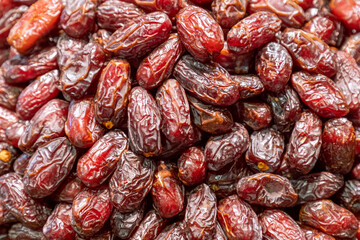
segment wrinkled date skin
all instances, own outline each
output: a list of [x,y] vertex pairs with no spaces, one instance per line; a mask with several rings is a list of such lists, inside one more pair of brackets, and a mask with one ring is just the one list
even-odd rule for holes
[[177,81],[173,79],[169,79],[157,90],[156,97],[156,101],[161,113],[162,128],[162,132],[166,138],[170,141],[174,143],[180,143],[184,141],[187,137],[192,128],[190,114],[190,108],[185,91],[181,85]]
[[324,75],[318,74],[310,74],[304,71],[300,71],[292,75],[291,81],[292,85],[299,95],[302,101],[316,113],[320,116],[328,118],[339,117],[345,116],[349,111],[349,109],[343,94],[335,84],[332,80]]
[[69,103],[62,100],[57,99],[53,99],[48,102],[37,111],[37,112],[26,127],[25,132],[21,136],[18,143],[19,148],[24,152],[30,153],[35,151],[38,147],[52,139],[64,136],[65,132],[64,128],[65,126],[66,117],[68,113],[68,109]]
[[25,191],[23,182],[20,176],[15,173],[7,173],[7,174],[0,176],[0,196],[2,200],[2,204],[6,207],[15,218],[27,226],[33,228],[38,228],[42,227],[45,223],[49,215],[51,210],[41,203],[31,198]]
[[222,27],[226,29],[229,29],[237,23],[245,16],[247,4],[248,4],[248,0],[216,0],[212,2],[212,12],[215,19],[221,26]]
[[264,84],[263,84],[258,76],[254,75],[233,75],[232,77],[235,82],[237,82],[239,91],[240,99],[246,99],[257,96],[264,92],[265,90]]
[[304,175],[309,173],[315,165],[320,153],[322,142],[322,122],[320,118],[315,114],[309,111],[306,111],[301,114],[299,119],[296,122],[290,137],[284,156],[283,161],[285,161],[289,167],[291,173],[295,175],[302,174]]
[[274,38],[276,33],[280,30],[281,26],[281,21],[275,14],[267,12],[259,12],[251,15],[245,18],[239,22],[231,28],[227,35],[227,41],[229,49],[239,54],[243,54],[255,49],[269,42]]
[[325,75],[328,77],[332,77],[336,72],[336,63],[334,54],[331,50],[327,44],[314,35],[299,29],[288,28],[283,31],[281,39],[281,43],[288,51],[292,56],[296,64],[300,67],[312,73],[317,73]]
[[331,12],[347,26],[348,28],[356,30],[360,30],[360,12],[359,7],[360,9],[360,4],[358,1],[348,0],[331,0],[330,5]]
[[74,199],[79,192],[83,191],[86,187],[77,176],[76,173],[70,173],[68,176],[56,190],[52,195],[51,197],[54,201],[59,202],[63,202],[72,204]]
[[136,230],[129,239],[131,240],[146,239],[155,239],[156,235],[157,237],[161,231],[166,227],[166,223],[167,221],[160,216],[155,210],[150,210],[145,216],[140,224]]
[[59,80],[59,70],[53,70],[39,77],[26,87],[21,93],[18,99],[16,106],[16,111],[22,119],[26,120],[30,120],[42,106],[52,99],[58,95],[59,91],[55,83]]
[[66,0],[65,8],[62,12],[60,19],[60,26],[68,35],[72,37],[79,38],[88,33],[92,29],[94,25],[96,12],[95,12],[97,5],[98,0],[75,0],[77,1],[70,0]]
[[153,182],[155,169],[154,164],[150,159],[145,159],[141,156],[138,156],[133,153],[134,152],[128,151],[123,154],[121,159],[119,161],[117,168],[111,178],[109,183],[110,193],[112,204],[119,212],[124,213],[129,213],[135,211],[141,204],[146,196],[150,192]]
[[128,58],[135,59],[140,58],[148,53],[153,49],[166,40],[169,36],[171,29],[171,21],[168,16],[164,13],[158,12],[153,12],[148,14],[138,17],[127,23],[121,28],[115,31],[110,38],[108,42],[105,46],[105,50],[112,53],[120,58]]
[[59,38],[57,42],[57,62],[60,70],[65,69],[69,66],[71,65],[74,60],[72,59],[75,59],[76,53],[83,51],[84,48],[87,43],[85,40],[72,38],[67,35],[64,33],[59,36]]
[[282,20],[285,25],[295,27],[301,27],[305,20],[305,16],[303,10],[295,1],[279,0],[250,0],[249,9],[250,13],[253,12],[266,11],[274,13]]
[[128,102],[128,98],[131,90],[130,75],[131,77],[131,67],[129,63],[125,60],[117,59],[112,59],[103,70],[100,77],[95,98],[95,114],[97,121],[103,124],[106,128],[110,129],[114,126],[118,128],[126,116],[126,110]]
[[139,66],[137,71],[136,78],[140,86],[146,89],[150,89],[158,86],[171,75],[175,64],[184,52],[184,48],[177,34],[171,34],[169,38],[163,43],[155,49],[146,57],[142,61]]
[[272,173],[276,171],[279,167],[281,162],[281,157],[283,153],[284,149],[284,137],[277,131],[273,129],[268,128],[251,134],[250,144],[248,149],[246,153],[245,159],[247,164],[253,171],[258,172],[267,172]]
[[341,50],[346,52],[350,54],[355,60],[358,65],[360,62],[360,33],[359,33],[351,35],[349,38],[347,38],[341,47]]
[[[177,222],[167,226],[156,238],[155,240],[174,240],[172,239],[180,240],[184,240],[188,239],[186,235],[186,230],[184,226],[185,224],[182,222]],[[195,239],[197,238],[192,238]]]
[[108,0],[98,6],[96,11],[97,17],[97,22],[100,27],[111,31],[115,31],[120,28],[124,27],[126,23],[140,16],[144,15],[144,12],[133,4],[131,3],[125,2],[118,0]]
[[[6,108],[10,110],[15,110],[16,105],[18,100],[18,98],[21,93],[23,89],[22,87],[14,86],[9,84],[5,82],[5,80],[3,76],[3,71],[0,70],[0,107],[2,107]],[[0,60],[0,64],[1,66],[1,62]]]
[[322,232],[308,226],[304,225],[300,225],[300,227],[304,235],[306,240],[335,240],[335,238]]
[[105,182],[110,176],[116,168],[116,165],[124,152],[126,152],[128,148],[128,141],[126,135],[120,130],[114,130],[109,132],[99,139],[79,160],[77,164],[77,175],[84,184],[89,187],[95,187],[99,186]]
[[146,157],[149,157],[160,154],[161,150],[161,137],[160,133],[161,119],[161,114],[156,102],[150,93],[146,90],[141,87],[136,87],[131,90],[129,98],[128,110],[128,120],[127,124],[128,126],[130,145],[132,150],[137,153],[142,154]]
[[299,215],[299,219],[302,224],[308,225],[315,228],[320,230],[325,233],[331,235],[335,237],[344,238],[353,238],[357,233],[359,224],[355,216],[351,212],[346,209],[341,207],[330,200],[317,200],[319,201],[314,201],[304,204],[301,209]]
[[176,25],[180,38],[184,45],[187,51],[198,61],[205,62],[211,59],[213,55],[218,55],[223,48],[224,44],[224,35],[222,30],[220,26],[207,11],[199,7],[190,5],[181,10],[177,15],[176,20]]
[[20,223],[18,223],[13,225],[12,225],[10,229],[9,228],[8,236],[10,239],[19,240],[36,240],[43,239],[44,237],[43,233],[41,231],[35,230],[24,225]]
[[28,155],[24,153],[14,160],[13,166],[14,172],[21,176],[23,176],[27,167],[29,161],[31,157],[31,155]]
[[154,207],[159,213],[163,218],[170,218],[176,215],[182,211],[184,207],[184,187],[177,177],[177,169],[174,163],[170,163],[166,164],[163,160],[157,163],[157,171],[155,172],[155,176],[151,192]]
[[275,210],[266,210],[259,215],[259,221],[262,228],[263,235],[264,239],[295,240],[307,240],[298,224],[287,214],[283,211],[274,209]]
[[238,118],[237,121],[238,120],[242,123],[247,127],[255,131],[263,129],[267,127],[268,127],[272,120],[272,115],[270,107],[265,103],[261,102],[249,101],[239,101],[233,105],[235,119]]
[[173,75],[185,89],[193,95],[206,103],[218,106],[228,106],[236,102],[239,98],[239,93],[237,83],[233,80],[231,76],[220,64],[214,63],[209,63],[205,64],[198,61],[189,55],[185,55],[179,60],[174,69]]
[[97,122],[95,118],[95,105],[92,97],[88,97],[78,100],[74,100],[70,103],[68,117],[65,126],[65,132],[71,143],[75,146],[81,148],[86,148],[90,147],[104,134],[105,130],[100,123]]
[[79,193],[75,198],[72,205],[72,226],[76,232],[83,236],[91,236],[97,233],[104,225],[110,216],[112,209],[110,198],[109,190],[106,188],[101,188],[99,189],[85,190]]
[[360,181],[358,180],[347,180],[344,185],[342,189],[337,193],[337,197],[339,200],[340,204],[350,211],[355,214],[358,214],[360,211],[359,203],[360,197]]
[[196,240],[207,239],[211,239],[215,233],[217,212],[217,201],[216,196],[207,184],[202,184],[193,191],[190,195],[187,200],[187,206],[185,211],[185,215],[184,222],[187,231],[189,231],[189,238]]
[[225,233],[229,240],[235,240],[239,239],[250,240],[262,240],[262,234],[261,227],[259,223],[258,218],[256,214],[250,206],[236,195],[232,195],[228,197],[221,200],[218,205],[217,213],[218,219]]
[[206,165],[205,158],[203,150],[199,147],[193,146],[195,147],[191,147],[183,152],[177,161],[177,165],[179,170],[178,176],[182,183],[189,186],[200,184],[205,181],[206,173]]
[[137,209],[130,213],[121,213],[118,209],[114,209],[110,218],[111,225],[112,229],[112,231],[118,238],[123,239],[128,239],[136,228],[138,227],[144,216],[145,212],[145,204],[143,204]]
[[54,28],[55,28],[59,20],[61,12],[63,8],[63,3],[59,0],[39,0],[34,3],[22,16],[17,22],[11,29],[9,35],[7,39],[8,43],[17,49],[21,53],[25,53],[35,45],[37,41],[47,34]]
[[284,89],[284,88],[290,79],[290,76],[292,72],[293,62],[291,57],[286,48],[279,44],[274,42],[271,42],[265,46],[259,51],[258,56],[256,60],[256,70],[262,82],[267,90],[273,92],[279,92]]
[[251,204],[259,205],[273,208],[284,207],[290,207],[294,205],[298,199],[298,195],[295,191],[291,185],[290,181],[286,178],[281,176],[269,173],[259,173],[242,178],[239,181],[237,187],[237,192],[240,198],[245,200]]
[[16,223],[17,221],[17,220],[10,212],[1,202],[0,205],[0,224],[3,225],[11,223]]
[[57,205],[47,220],[47,221],[43,227],[43,233],[47,240],[48,239],[55,239],[72,240],[76,237],[75,236],[76,233],[72,227],[71,223],[72,217],[72,206],[69,204],[60,203],[62,204]]
[[25,131],[26,127],[29,122],[30,121],[25,121],[19,120],[19,121],[13,124],[6,129],[5,133],[7,141],[15,147],[18,147],[18,143],[20,138]]
[[245,127],[239,123],[235,123],[234,127],[231,130],[231,132],[221,135],[211,137],[206,144],[204,152],[206,164],[208,169],[216,172],[228,164],[239,160],[244,152],[246,151],[249,145],[249,134]]
[[90,42],[81,49],[72,54],[74,54],[66,63],[61,69],[61,73],[59,83],[59,88],[63,93],[67,95],[72,99],[78,99],[84,96],[86,92],[97,78],[99,75],[105,61],[105,54],[102,48],[99,44]]
[[139,6],[140,7],[148,12],[160,11],[166,13],[172,20],[176,15],[180,9],[187,5],[187,2],[179,0],[131,0],[127,0],[130,2],[135,2],[137,6]]
[[346,174],[350,172],[354,162],[355,158],[356,145],[355,132],[354,128],[351,122],[345,118],[339,118],[337,119],[331,119],[326,122],[324,128],[322,138],[321,155],[320,159],[326,170],[335,173],[342,174]]
[[[0,130],[3,130],[5,135],[5,131],[6,129],[14,124],[19,121],[19,116],[14,112],[10,110],[0,106]],[[5,140],[6,139],[2,140],[5,141]]]
[[25,190],[29,195],[35,198],[43,198],[52,194],[61,183],[69,174],[75,162],[77,155],[76,150],[65,137],[61,137],[48,142],[37,149],[30,159],[24,175],[23,182],[24,182]]
[[298,194],[298,200],[297,204],[303,204],[303,203],[317,200],[330,198],[333,195],[344,185],[344,180],[342,176],[333,174],[329,172],[321,172],[317,173],[313,173],[306,175],[300,177],[295,180],[290,180],[292,185]]

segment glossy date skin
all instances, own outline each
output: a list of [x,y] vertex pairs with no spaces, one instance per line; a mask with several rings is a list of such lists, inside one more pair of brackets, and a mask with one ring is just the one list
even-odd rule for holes
[[151,239],[155,239],[155,237],[159,235],[159,234],[166,226],[167,221],[160,216],[155,210],[150,210],[145,216],[141,222],[138,227],[129,239],[130,240],[135,240],[142,239],[140,240]]
[[51,199],[55,201],[56,202],[61,202],[68,203],[72,204],[74,199],[75,198],[77,194],[86,189],[86,187],[77,176],[76,173],[70,173],[68,176],[62,183],[55,191],[51,196]]
[[174,240],[172,239],[180,240],[184,240],[188,239],[186,233],[185,225],[184,222],[177,222],[167,226],[155,239],[156,240]]
[[69,103],[62,100],[57,99],[53,99],[48,102],[39,109],[30,121],[26,127],[25,131],[21,136],[18,143],[19,148],[24,152],[29,153],[34,152],[38,147],[52,139],[64,136],[65,132],[65,125],[66,117],[68,113],[68,109]]
[[161,114],[156,102],[150,93],[146,90],[141,87],[136,87],[131,90],[129,98],[128,110],[128,122],[127,122],[129,134],[130,145],[132,150],[137,153],[142,154],[146,157],[154,156],[160,154],[161,150],[161,137],[160,133],[161,119]]
[[148,53],[156,47],[165,41],[169,36],[171,28],[171,22],[169,18],[165,13],[157,12],[153,12],[136,18],[134,20],[127,23],[121,28],[115,31],[111,36],[108,42],[105,46],[105,50],[112,53],[120,58],[129,58],[133,59],[140,58]]
[[355,60],[358,65],[360,62],[360,34],[358,33],[352,35],[347,39],[345,41],[341,46],[341,50],[346,52],[350,54]]
[[114,171],[118,162],[122,156],[127,150],[129,146],[127,138],[125,134],[120,130],[114,130],[109,132],[99,139],[78,161],[77,166],[77,175],[80,180],[87,186],[92,188],[97,187],[104,183],[110,176]]
[[359,2],[355,1],[347,0],[332,0],[330,3],[330,8],[332,13],[344,23],[348,28],[356,30],[360,30],[360,25],[359,27],[360,19],[360,12],[359,8],[360,6]]
[[112,231],[118,238],[123,239],[128,239],[134,231],[139,225],[143,218],[145,213],[145,204],[143,204],[137,209],[130,213],[122,213],[118,210],[116,208],[114,209],[110,218],[111,225],[112,229]]
[[9,143],[15,147],[18,147],[18,143],[21,136],[25,131],[26,127],[29,122],[30,121],[23,121],[21,120],[17,122],[8,127],[5,132],[6,138]]
[[231,130],[231,132],[221,135],[211,137],[206,144],[204,152],[206,164],[208,169],[214,171],[218,171],[224,167],[228,164],[240,160],[241,156],[247,149],[249,145],[249,134],[245,127],[239,123],[235,123],[234,127]]
[[52,194],[70,172],[75,162],[77,155],[76,150],[65,137],[61,137],[48,142],[37,149],[30,159],[23,178],[25,190],[29,195],[35,198],[43,198]]
[[358,180],[347,180],[344,185],[342,189],[337,193],[337,200],[338,198],[340,204],[350,211],[355,214],[358,214],[360,211],[359,203],[360,193],[360,181]]
[[20,6],[7,11],[0,19],[0,47],[6,47],[7,45],[7,38],[9,33],[11,29],[19,19],[20,19],[24,12],[25,12],[29,9],[28,8],[27,6]]
[[242,200],[236,195],[232,195],[228,197],[223,199],[219,201],[218,207],[217,214],[219,222],[229,240],[235,240],[239,239],[250,240],[262,240],[262,234],[261,227],[259,223],[258,218],[252,208],[246,202]]
[[219,54],[222,49],[224,45],[224,35],[222,30],[220,26],[213,18],[208,12],[201,8],[196,6],[189,5],[181,10],[177,15],[176,19],[176,23],[177,29],[179,36],[185,47],[188,52],[197,60],[203,62],[210,60],[213,55]]
[[21,223],[17,223],[17,224],[12,225],[10,229],[9,228],[8,236],[10,239],[19,240],[34,240],[43,239],[44,237],[43,233],[39,230],[35,230],[26,226],[25,225]]
[[59,37],[56,48],[57,48],[57,62],[60,70],[63,69],[67,68],[68,65],[69,67],[75,56],[76,53],[82,51],[85,46],[87,43],[85,40],[72,38],[67,35],[64,33],[59,36]]
[[15,160],[19,155],[19,153],[17,149],[13,146],[6,142],[0,142],[0,175],[2,175],[10,171],[12,165]]
[[16,223],[17,221],[17,220],[10,212],[1,202],[0,204],[0,223],[1,225],[5,225],[11,223]]
[[137,70],[136,78],[140,86],[146,89],[151,89],[157,87],[170,76],[176,63],[181,56],[185,50],[179,38],[178,34],[171,34],[167,40],[155,49],[146,57],[142,61],[139,66]]
[[[358,228],[358,222],[355,216],[349,211],[332,202],[331,200],[319,200],[304,204],[301,209],[299,215],[299,219],[302,224],[305,224],[320,230],[327,234],[335,237],[344,238],[352,238],[356,235]],[[331,218],[327,217],[331,215]]]
[[304,225],[300,225],[300,227],[304,235],[306,240],[335,240],[335,238],[322,232],[308,226]]
[[215,19],[221,26],[222,27],[226,29],[229,29],[242,19],[245,16],[247,4],[248,4],[248,0],[228,0],[224,1],[220,0],[217,0],[212,2],[212,12]]
[[14,160],[13,166],[14,172],[21,176],[23,176],[27,167],[29,161],[31,157],[31,155],[28,155],[24,153]]
[[173,75],[186,90],[199,99],[204,102],[210,104],[217,106],[228,106],[236,102],[239,98],[239,93],[237,83],[233,80],[231,76],[220,64],[214,63],[202,63],[198,61],[190,55],[185,55],[179,60],[174,69]]
[[[3,76],[3,71],[0,70],[0,107],[2,107],[6,108],[10,110],[15,110],[16,105],[18,100],[18,98],[21,93],[23,89],[22,87],[14,86],[7,83],[6,82]],[[0,63],[1,65],[1,60]]]
[[239,101],[233,105],[234,113],[235,113],[235,117],[249,129],[251,129],[255,131],[263,129],[267,127],[268,127],[272,120],[272,113],[270,108],[266,103],[254,101]]
[[161,125],[162,132],[166,138],[170,141],[174,143],[179,143],[184,141],[187,137],[192,128],[190,114],[190,108],[184,88],[174,79],[170,79],[165,82],[162,85],[157,91],[156,96],[156,101],[161,113]]
[[233,80],[237,82],[239,91],[240,99],[246,99],[257,96],[264,92],[265,90],[264,84],[263,84],[258,76],[248,74],[250,75],[232,75]]
[[178,176],[182,183],[188,186],[196,185],[204,182],[206,175],[206,169],[207,171],[206,165],[205,158],[203,150],[199,147],[194,146],[189,148],[183,152],[177,161],[177,166],[179,170]]
[[269,42],[274,38],[276,33],[280,30],[281,26],[281,21],[275,14],[267,12],[258,12],[260,13],[255,13],[245,18],[239,22],[231,28],[227,35],[227,41],[229,49],[239,54],[247,53]]

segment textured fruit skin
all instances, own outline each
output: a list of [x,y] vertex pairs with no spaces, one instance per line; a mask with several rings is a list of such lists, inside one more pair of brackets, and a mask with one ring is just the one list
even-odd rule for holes
[[267,90],[273,92],[279,92],[284,89],[284,88],[290,79],[290,76],[292,72],[293,62],[291,57],[286,48],[279,44],[280,43],[270,42],[261,49],[258,54],[256,61],[256,69],[259,76],[266,89]]
[[4,205],[3,203],[0,203],[0,223],[1,225],[5,225],[11,223],[16,223],[17,221],[17,220]]
[[71,143],[75,146],[81,148],[86,148],[90,147],[104,134],[105,130],[100,123],[97,122],[95,118],[95,105],[92,97],[84,97],[86,98],[71,101],[67,118],[65,125],[65,132]]
[[290,180],[292,185],[298,194],[298,199],[297,204],[302,204],[306,202],[315,201],[317,200],[330,198],[332,196],[344,185],[344,178],[340,175],[336,175],[329,172],[321,172],[317,173],[311,173],[307,175],[300,176],[300,177],[294,180]]
[[85,190],[79,193],[75,198],[72,205],[72,226],[77,233],[84,236],[91,236],[97,233],[104,225],[107,220],[110,216],[112,208],[110,200],[109,190],[103,187],[102,188],[89,190]]
[[279,167],[281,162],[281,157],[283,153],[285,145],[284,141],[284,137],[277,131],[271,128],[267,128],[260,131],[256,131],[251,134],[249,147],[246,153],[245,159],[247,164],[253,171],[258,172],[267,172],[272,173],[276,171]]
[[14,160],[13,166],[14,172],[21,176],[23,176],[27,167],[29,161],[31,157],[31,155],[28,155],[24,153]]
[[161,113],[161,127],[163,135],[170,141],[174,143],[179,143],[184,141],[187,137],[192,128],[190,114],[190,107],[186,95],[184,88],[174,79],[170,79],[165,82],[158,89],[156,95],[156,101]]
[[163,218],[170,218],[176,215],[182,211],[184,207],[184,193],[185,195],[184,187],[181,182],[177,177],[177,169],[174,163],[165,163],[164,161],[160,161],[157,165],[157,169],[155,173],[154,181],[152,186],[151,193],[154,207],[159,213]]
[[154,239],[166,226],[167,221],[160,216],[155,210],[150,210],[145,216],[141,222],[138,227],[129,239],[131,240],[144,239]]
[[31,153],[35,151],[38,147],[52,139],[64,136],[65,132],[64,127],[66,119],[68,113],[68,109],[69,103],[62,100],[57,99],[53,99],[48,102],[40,108],[30,121],[26,127],[25,131],[21,136],[18,143],[19,148],[24,152]]
[[171,22],[169,18],[165,13],[157,12],[154,12],[141,16],[131,21],[126,24],[121,28],[115,31],[111,36],[108,42],[105,46],[105,50],[112,53],[120,58],[130,58],[134,59],[139,58],[147,54],[153,49],[165,41],[169,36],[171,28]]
[[111,225],[113,234],[121,239],[128,239],[134,231],[139,225],[143,218],[145,213],[145,204],[142,204],[140,207],[132,212],[128,213],[122,213],[118,210],[116,208],[114,209],[110,218]]
[[181,56],[185,51],[184,47],[179,38],[178,34],[171,34],[167,40],[156,48],[146,57],[142,61],[137,69],[136,78],[140,86],[146,89],[151,89],[157,87],[170,76],[176,63]]
[[147,194],[150,192],[154,179],[154,174],[155,170],[154,164],[150,159],[145,159],[141,156],[135,155],[132,151],[128,151],[123,154],[121,159],[119,161],[117,168],[111,178],[109,183],[110,195],[112,204],[119,212],[124,213],[129,213],[135,211],[142,203]]
[[101,123],[110,130],[113,127],[119,127],[123,120],[126,115],[126,109],[128,104],[128,100],[131,89],[130,77],[131,75],[131,67],[129,63],[125,60],[117,59],[112,59],[102,71],[99,81],[95,98],[95,114],[97,121]]
[[259,77],[255,75],[249,75],[251,74],[247,75],[232,75],[233,81],[237,82],[239,91],[240,99],[245,99],[257,96],[264,92],[265,88]]
[[276,33],[280,30],[281,26],[281,21],[275,14],[267,12],[258,12],[251,15],[243,19],[231,28],[227,35],[227,41],[229,49],[239,54],[247,53],[271,41],[274,37]]
[[322,143],[322,121],[317,115],[312,112],[308,111],[304,111],[296,122],[290,137],[283,159],[289,167],[289,171],[294,175],[305,175],[309,173],[315,165],[319,157]]
[[306,240],[310,239],[311,240],[335,240],[335,238],[322,232],[308,226],[304,225],[300,225],[300,227],[304,235]]
[[14,161],[19,155],[19,151],[15,147],[10,144],[6,142],[0,142],[0,175],[2,175],[10,171]]
[[202,63],[196,60],[191,55],[185,55],[179,60],[174,69],[173,75],[185,89],[197,98],[206,103],[218,106],[228,106],[236,102],[239,98],[238,86],[231,76],[220,64],[214,63]]
[[77,166],[77,175],[82,182],[87,186],[92,188],[97,187],[104,183],[110,176],[114,171],[118,162],[122,156],[127,150],[129,146],[127,138],[124,132],[120,130],[114,130],[109,132],[99,139],[78,161]]
[[340,204],[350,211],[355,214],[358,214],[360,211],[359,204],[358,204],[360,196],[360,181],[358,180],[347,180],[344,185],[342,189],[337,193],[337,200],[338,198]]
[[239,160],[242,155],[247,149],[249,145],[249,134],[243,125],[236,123],[231,130],[231,132],[221,135],[211,137],[206,144],[204,152],[206,164],[208,169],[214,171],[218,171],[222,168],[228,164]]
[[224,45],[224,37],[223,32],[220,26],[213,18],[208,12],[201,8],[196,6],[190,5],[180,10],[176,17],[176,25],[179,36],[187,51],[197,60],[203,62],[209,61],[212,57],[220,53]]
[[236,118],[248,128],[249,128],[255,131],[263,129],[267,127],[268,127],[272,120],[272,113],[270,108],[266,103],[254,101],[239,101],[233,105],[233,109],[235,109],[235,118]]
[[240,198],[244,199],[251,204],[259,205],[274,208],[285,207],[289,207],[294,206],[298,198],[298,195],[295,191],[291,185],[290,181],[286,178],[281,176],[269,173],[258,173],[240,179],[237,186],[237,192]]
[[18,21],[12,28],[7,39],[8,43],[16,48],[20,53],[24,53],[34,46],[37,41],[51,31],[55,27],[59,20],[61,12],[63,8],[63,3],[59,0],[41,0],[33,4],[22,16]]
[[287,28],[283,31],[281,39],[281,43],[288,51],[292,56],[296,64],[300,67],[312,73],[317,73],[325,75],[331,78],[336,72],[336,65],[334,53],[331,50],[327,44],[314,35],[299,29]]
[[253,210],[246,202],[242,200],[236,195],[232,195],[219,201],[217,212],[218,220],[228,239],[231,240],[241,239],[248,240],[252,239],[255,240],[262,240],[262,235],[261,226],[259,223],[258,218]]
[[33,199],[25,192],[24,185],[20,176],[15,173],[8,173],[0,176],[0,196],[2,200],[2,203],[10,212],[16,219],[28,227],[36,229],[42,227],[45,223],[49,215],[51,210],[41,203]]
[[57,51],[57,62],[60,70],[63,69],[67,68],[67,66],[70,66],[77,52],[81,52],[84,48],[87,43],[85,40],[72,38],[67,35],[64,33],[60,35],[56,45]]
[[16,106],[16,112],[20,115],[22,119],[26,120],[30,120],[42,106],[52,99],[58,95],[59,91],[55,83],[59,80],[59,70],[53,70],[39,77],[24,89],[19,96]]
[[346,52],[350,54],[355,60],[358,65],[360,62],[360,34],[358,33],[357,33],[350,36],[344,42],[341,47],[341,50]]
[[332,13],[344,23],[348,28],[356,30],[360,30],[360,25],[359,27],[360,19],[360,9],[359,11],[360,6],[359,2],[350,0],[332,0],[330,3],[330,8]]
[[75,238],[76,233],[73,229],[71,224],[72,212],[72,205],[68,204],[61,203],[56,206],[52,213],[47,220],[42,230],[44,235],[47,239],[56,239],[71,240]]
[[338,118],[336,119],[331,119],[325,122],[324,128],[322,136],[321,157],[320,159],[326,170],[335,173],[342,174],[346,174],[350,172],[354,162],[355,158],[356,145],[355,132],[354,128],[351,122],[345,118]]
[[[308,225],[315,228],[320,230],[325,233],[331,235],[335,237],[344,238],[353,238],[356,234],[358,230],[358,222],[355,216],[349,211],[332,202],[331,200],[317,200],[319,201],[314,201],[304,204],[301,209],[299,215],[299,219],[302,224]],[[331,218],[327,217],[331,215]]]
[[274,209],[272,210],[266,210],[259,215],[259,221],[262,228],[263,238],[266,239],[270,239],[293,240],[307,240],[298,224],[287,214],[280,210]]
[[161,114],[156,102],[150,93],[146,90],[141,87],[136,87],[131,90],[129,98],[128,110],[128,123],[127,123],[129,135],[130,145],[132,150],[137,153],[142,154],[146,157],[149,157],[160,154],[161,150],[161,137],[160,133],[161,119]]
[[177,161],[177,166],[179,170],[178,176],[182,183],[188,186],[196,185],[200,184],[205,181],[206,173],[206,169],[207,171],[206,165],[205,158],[203,150],[199,147],[194,146],[189,148],[183,152]]
[[14,147],[18,147],[18,143],[21,136],[24,132],[29,121],[23,121],[21,120],[17,122],[8,127],[5,132],[7,142],[14,146]]
[[19,116],[14,112],[10,110],[0,106],[0,130],[3,131],[4,139],[1,141],[6,141],[5,131],[6,129],[14,124],[19,121]]
[[55,201],[56,202],[61,202],[68,203],[72,204],[74,199],[79,192],[83,191],[86,187],[76,175],[76,173],[70,173],[68,176],[62,183],[55,191],[51,196],[51,199]]
[[61,137],[52,140],[39,147],[35,152],[30,159],[23,178],[25,190],[31,197],[38,198],[43,198],[52,194],[61,183],[69,174],[75,162],[77,155],[76,150],[65,137]]
[[9,228],[8,236],[10,239],[14,239],[33,240],[43,239],[44,237],[43,233],[39,230],[35,230],[26,226],[25,225],[21,223],[17,223],[17,224],[12,225],[10,229]]
[[60,18],[60,26],[68,35],[72,37],[79,38],[85,35],[91,31],[94,26],[95,19],[96,15],[97,0],[79,0],[75,1],[67,0],[65,6]]
[[135,2],[137,6],[138,6],[147,11],[148,12],[160,11],[165,13],[172,19],[174,18],[181,8],[185,7],[188,3],[184,1],[176,0],[150,0],[152,1],[144,0],[128,0],[131,2]]
[[215,19],[221,26],[222,27],[226,29],[229,29],[242,19],[245,15],[246,13],[246,9],[248,2],[248,0],[217,0],[212,2],[212,13]]
[[[3,72],[4,71],[0,70],[0,107],[2,107],[6,108],[10,110],[15,110],[16,105],[18,100],[18,98],[21,93],[23,89],[22,87],[14,86],[7,83],[6,82],[3,76]],[[1,62],[0,60],[0,64],[2,64]]]
[[338,117],[342,117],[349,113],[349,109],[344,96],[340,90],[335,84],[332,80],[324,75],[318,74],[310,74],[304,71],[300,71],[292,75],[291,81],[292,85],[299,95],[302,101],[316,113],[320,116],[328,118]]
[[185,225],[184,223],[180,221],[167,226],[155,239],[156,240],[170,240],[175,239],[180,240],[184,240],[188,239],[186,235],[186,231],[184,225]]

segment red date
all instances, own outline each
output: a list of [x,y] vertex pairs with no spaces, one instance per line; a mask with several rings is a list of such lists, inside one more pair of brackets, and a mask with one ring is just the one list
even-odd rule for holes
[[233,107],[235,115],[235,119],[238,118],[237,121],[238,120],[242,123],[247,127],[255,131],[263,129],[267,127],[268,127],[272,120],[272,115],[270,107],[265,103],[262,102],[248,101],[245,102],[239,101],[233,105]]
[[85,190],[86,187],[77,176],[76,173],[70,173],[68,176],[56,190],[51,197],[54,201],[59,202],[63,202],[72,204],[74,199],[78,193],[79,193],[84,190]]
[[359,7],[360,9],[360,3],[356,1],[350,0],[332,0],[330,3],[330,8],[332,13],[346,25],[349,29],[360,30],[360,12]]
[[[23,89],[22,87],[14,86],[9,84],[5,82],[5,80],[3,76],[3,72],[4,71],[0,70],[0,107],[2,107],[7,108],[11,110],[15,110],[16,105],[20,94]],[[0,62],[0,67],[1,65],[1,60]]]
[[238,83],[238,87],[239,91],[240,99],[246,99],[257,96],[264,92],[265,88],[259,77],[255,75],[233,75],[232,77],[234,81]]
[[31,155],[26,155],[28,154],[23,153],[14,161],[13,166],[14,172],[21,176],[23,176],[27,167],[29,161],[31,157]]
[[166,227],[166,223],[167,221],[160,216],[155,210],[150,210],[146,215],[141,222],[136,230],[129,239],[129,240],[148,239],[155,239],[156,235],[157,237],[161,231]]
[[9,239],[20,240],[37,240],[45,238],[41,231],[35,230],[24,225],[20,223],[19,223],[12,225],[11,228],[10,227],[8,234]]
[[123,239],[128,239],[137,227],[138,227],[144,216],[145,207],[145,203],[137,209],[130,213],[121,213],[118,209],[114,209],[110,218],[111,225],[112,229],[112,231],[118,238]]
[[7,45],[7,43],[6,38],[7,38],[11,28],[12,28],[21,17],[25,11],[26,12],[28,9],[28,7],[26,6],[21,6],[12,9],[6,12],[0,19],[0,47],[6,47]]
[[27,124],[28,126],[29,121],[23,121],[21,120],[17,122],[8,127],[5,132],[6,137],[8,142],[14,146],[14,147],[18,147],[18,143],[20,138],[25,131]]
[[203,150],[199,147],[190,147],[190,148],[183,152],[180,157],[177,161],[177,165],[179,170],[178,176],[181,181],[186,185],[189,186],[196,185],[201,183],[205,180],[206,174],[206,165],[205,158]]
[[225,29],[229,29],[242,19],[245,16],[247,4],[248,4],[248,0],[229,0],[223,1],[221,0],[217,0],[212,2],[212,12],[214,16],[216,21]]

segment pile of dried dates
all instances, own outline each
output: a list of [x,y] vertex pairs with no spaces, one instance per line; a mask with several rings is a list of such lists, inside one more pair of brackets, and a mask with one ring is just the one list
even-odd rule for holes
[[360,0],[23,0],[0,0],[0,240],[243,240],[359,240],[360,234]]

